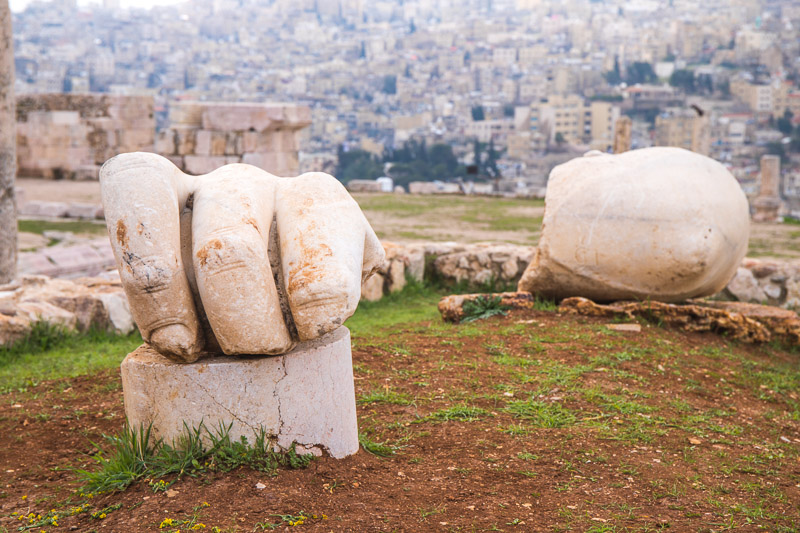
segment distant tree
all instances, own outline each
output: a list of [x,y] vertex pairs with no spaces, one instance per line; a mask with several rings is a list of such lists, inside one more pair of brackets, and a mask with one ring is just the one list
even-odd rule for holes
[[784,113],[783,117],[779,118],[776,123],[777,129],[786,136],[791,135],[793,127],[792,126],[792,121],[793,115],[790,110],[787,109]]
[[650,63],[646,62],[634,62],[626,69],[626,83],[633,85],[639,83],[650,83],[655,81],[657,77]]
[[413,18],[410,19],[409,28],[409,34],[412,34],[416,32],[416,26]]
[[773,155],[778,155],[781,161],[781,165],[784,166],[788,164],[789,162],[788,154],[786,152],[786,148],[782,143],[778,142],[767,143],[766,149],[767,147],[766,153]]
[[567,141],[561,132],[557,132],[554,139],[557,145],[561,146],[562,145]]
[[674,87],[682,89],[687,93],[695,93],[695,79],[694,74],[691,70],[683,69],[679,70],[675,70],[670,77],[669,84]]
[[360,49],[359,58],[366,58],[366,49],[365,42],[363,41],[361,41]]
[[504,105],[503,110],[504,117],[509,118],[513,118],[515,114],[515,108],[513,104],[506,104],[508,105]]
[[386,75],[383,80],[383,86],[382,91],[387,94],[394,95],[397,93],[397,77],[394,75]]
[[500,154],[495,148],[493,139],[490,140],[487,150],[487,155],[486,159],[485,168],[486,173],[493,178],[500,178],[501,174],[497,165],[497,161],[500,155]]
[[451,177],[459,173],[460,167],[458,160],[453,152],[452,146],[444,143],[439,143],[431,145],[429,152],[429,159],[430,165],[435,169],[439,169],[433,174],[441,175],[446,174]]
[[604,76],[607,82],[611,85],[618,85],[622,80],[618,56],[615,56],[613,70],[606,72]]
[[473,153],[474,165],[477,167],[479,176],[481,174],[482,162],[482,158],[483,144],[477,138],[473,140]]
[[340,146],[337,153],[338,157],[337,165],[335,175],[339,181],[346,184],[353,179],[374,179],[383,176],[383,166],[373,154],[364,150],[357,149],[346,151]]
[[726,98],[730,97],[731,93],[730,92],[730,84],[729,80],[724,80],[717,84],[717,88],[720,92],[723,97]]
[[713,77],[709,74],[701,74],[696,77],[696,81],[695,86],[698,92],[704,94],[712,94],[714,90]]
[[408,78],[412,78],[410,64],[407,64],[404,71],[404,77]]
[[483,106],[479,105],[477,106],[473,106],[471,110],[471,114],[474,121],[481,121],[485,120],[485,114]]

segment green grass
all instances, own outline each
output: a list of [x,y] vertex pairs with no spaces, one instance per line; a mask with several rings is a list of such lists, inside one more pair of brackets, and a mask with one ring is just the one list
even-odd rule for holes
[[107,233],[105,222],[81,221],[75,221],[71,220],[67,221],[31,220],[18,220],[18,231],[23,232],[32,233],[41,235],[46,231],[55,230],[69,232],[79,234],[106,235]]
[[424,420],[437,422],[458,421],[474,421],[478,420],[482,417],[488,415],[488,412],[484,409],[472,406],[461,404],[437,411],[421,419]]
[[96,372],[104,369],[118,367],[124,357],[143,342],[137,330],[129,335],[119,335],[102,331],[91,330],[85,333],[70,333],[40,321],[34,327],[30,335],[9,346],[0,346],[0,393],[23,389],[41,381],[82,375]]
[[369,453],[381,457],[388,457],[396,454],[398,447],[390,445],[384,442],[377,442],[371,439],[364,433],[359,433],[359,442],[363,449]]
[[443,293],[427,285],[409,279],[403,290],[385,296],[377,302],[361,301],[353,316],[345,322],[354,337],[363,337],[367,336],[376,337],[390,335],[389,328],[396,329],[404,324],[415,323],[427,320],[436,320],[440,316],[437,309],[437,305]]
[[557,403],[549,403],[532,399],[525,401],[513,401],[508,403],[505,410],[517,418],[525,420],[531,425],[535,427],[548,428],[559,428],[574,425],[576,422],[576,417],[570,410]]
[[271,474],[280,466],[303,468],[313,459],[312,455],[297,456],[294,446],[285,453],[272,452],[273,444],[262,429],[252,445],[244,436],[237,440],[230,438],[231,425],[208,430],[202,424],[193,429],[184,425],[185,432],[177,442],[167,443],[153,438],[150,427],[132,428],[126,425],[119,434],[105,437],[112,447],[108,453],[99,445],[95,444],[96,452],[94,456],[97,466],[96,470],[77,470],[84,493],[93,493],[123,490],[133,483],[146,478],[154,480],[170,476],[178,478],[204,471],[219,471],[226,472],[242,466]]
[[490,297],[485,295],[481,295],[474,300],[469,300],[463,303],[464,316],[460,323],[466,323],[484,319],[498,315],[506,316],[509,308],[501,304],[502,299],[500,296]]

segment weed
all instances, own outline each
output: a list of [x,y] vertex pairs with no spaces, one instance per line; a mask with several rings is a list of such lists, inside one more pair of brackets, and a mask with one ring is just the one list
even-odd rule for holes
[[568,409],[557,403],[550,403],[531,399],[526,401],[517,401],[509,402],[505,409],[515,417],[526,420],[535,427],[550,428],[556,428],[574,425],[576,421],[575,415]]
[[478,420],[489,413],[485,410],[477,407],[462,404],[434,412],[419,421],[426,421],[443,422],[456,420],[469,422]]
[[388,389],[373,391],[363,395],[358,399],[358,403],[362,404],[381,403],[399,405],[408,405],[413,402],[407,394]]
[[[107,456],[98,444],[92,443],[97,451],[93,458],[100,467],[95,471],[76,470],[84,485],[82,490],[86,493],[106,492],[123,490],[131,484],[147,477],[157,479],[173,475],[179,478],[184,475],[193,475],[204,470],[228,471],[240,466],[247,466],[256,470],[271,473],[279,466],[303,468],[309,464],[312,455],[297,455],[294,446],[284,453],[277,453],[272,450],[272,443],[262,428],[251,447],[243,435],[238,441],[230,438],[231,425],[220,427],[210,432],[202,423],[196,429],[184,425],[184,434],[175,442],[168,444],[152,436],[151,427],[133,428],[126,424],[120,434],[112,436],[103,435],[113,447]],[[212,444],[209,448],[204,445],[205,438]]]
[[461,320],[461,323],[467,323],[499,315],[506,316],[509,307],[502,305],[502,298],[499,296],[490,297],[485,295],[482,295],[473,300],[464,301],[463,308],[464,316]]
[[393,446],[383,442],[377,442],[372,440],[364,433],[359,433],[359,443],[367,452],[380,457],[388,457],[396,454],[397,446]]

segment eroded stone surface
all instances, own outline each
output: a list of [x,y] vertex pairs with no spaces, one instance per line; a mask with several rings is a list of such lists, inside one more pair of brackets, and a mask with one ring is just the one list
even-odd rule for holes
[[[134,317],[144,339],[162,354],[184,363],[196,360],[205,346],[219,346],[225,354],[284,354],[298,341],[309,341],[336,329],[356,310],[363,281],[384,263],[384,250],[355,201],[335,178],[323,173],[307,173],[295,178],[279,178],[251,165],[230,164],[203,176],[187,176],[165,158],[148,152],[118,155],[103,166],[100,179],[107,225],[120,275]],[[269,236],[275,223],[279,276],[270,265]]]
[[126,416],[133,427],[152,425],[154,435],[170,443],[182,434],[185,424],[197,428],[202,422],[208,430],[231,424],[230,437],[235,440],[244,435],[252,443],[262,427],[278,449],[286,450],[295,442],[300,450],[341,458],[356,453],[359,448],[349,331],[342,327],[318,339],[298,345],[290,352],[280,356],[208,357],[191,364],[178,364],[167,359],[145,344],[127,356],[121,366]]
[[736,180],[722,165],[711,159],[679,148],[658,147],[632,151],[617,155],[597,155],[575,159],[554,169],[549,179],[542,235],[535,255],[519,283],[519,289],[557,298],[581,296],[600,301],[628,299],[651,299],[669,302],[713,294],[722,290],[734,274],[746,251],[749,233],[749,217],[747,201]]
[[[572,297],[563,300],[558,308],[560,312],[590,316],[609,317],[625,317],[632,319],[636,316],[643,316],[650,320],[657,320],[690,331],[703,331],[724,332],[732,338],[746,342],[768,342],[772,337],[768,320],[763,319],[774,314],[772,310],[780,312],[784,310],[754,304],[710,305],[705,302],[694,301],[683,305],[665,303],[656,301],[644,302],[616,302],[606,305],[598,304],[586,298]],[[779,331],[773,330],[777,334],[784,334]],[[792,342],[796,342],[796,338],[791,337]]]
[[80,278],[73,281],[49,278],[45,276],[22,276],[12,284],[0,285],[0,345],[12,343],[30,333],[32,327],[38,322],[42,321],[68,329],[85,331],[93,327],[126,334],[132,331],[134,326],[127,300],[118,280],[111,280],[100,278]]

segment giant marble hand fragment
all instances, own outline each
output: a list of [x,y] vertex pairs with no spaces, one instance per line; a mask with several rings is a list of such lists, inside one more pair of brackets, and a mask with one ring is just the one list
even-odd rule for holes
[[203,351],[232,354],[280,354],[288,351],[299,341],[312,340],[338,328],[355,310],[359,300],[361,284],[384,262],[384,250],[356,202],[336,179],[324,173],[307,173],[295,178],[280,178],[248,164],[229,164],[203,176],[187,176],[165,158],[151,153],[128,153],[112,158],[101,168],[100,178],[105,214],[112,246],[132,312],[144,339],[160,353],[179,362],[194,362]]

